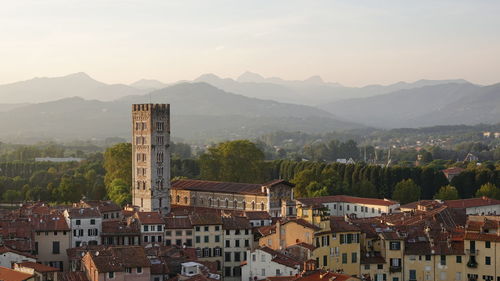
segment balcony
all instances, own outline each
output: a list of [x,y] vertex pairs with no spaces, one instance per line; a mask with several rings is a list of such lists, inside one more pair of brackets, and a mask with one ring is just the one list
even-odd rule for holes
[[477,256],[479,251],[480,250],[474,249],[466,249],[466,254],[472,256]]
[[467,263],[467,267],[472,268],[477,268],[478,264],[476,260],[475,256],[471,256],[470,255],[469,260]]
[[391,274],[392,273],[401,272],[401,266],[390,266],[389,270]]

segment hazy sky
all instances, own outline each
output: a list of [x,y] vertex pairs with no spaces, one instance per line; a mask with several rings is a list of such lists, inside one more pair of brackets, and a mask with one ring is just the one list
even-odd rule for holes
[[235,77],[247,70],[267,76],[277,76],[287,79],[304,79],[313,75],[320,75],[325,80],[349,85],[386,84],[404,80],[462,78],[481,84],[500,83],[500,0],[448,0],[340,1],[269,1],[206,0],[200,1],[144,0],[138,1],[112,0],[36,0],[32,1],[12,0],[0,2],[0,83],[29,79],[36,76],[57,76],[83,71],[103,82],[116,83],[129,83],[142,78],[158,79],[165,82],[196,78],[201,74],[210,72],[225,77]]

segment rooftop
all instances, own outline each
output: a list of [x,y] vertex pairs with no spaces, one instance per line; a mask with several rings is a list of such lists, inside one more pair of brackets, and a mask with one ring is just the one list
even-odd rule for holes
[[51,272],[57,272],[61,270],[58,268],[51,267],[46,265],[34,262],[20,262],[22,263],[17,263],[18,266],[23,267],[31,268],[40,273]]
[[484,197],[476,198],[463,199],[453,200],[447,200],[443,203],[447,206],[451,208],[467,208],[484,206],[495,205],[500,205],[500,200],[493,199],[483,196]]
[[380,206],[389,206],[393,205],[398,204],[398,202],[388,199],[367,198],[350,196],[344,195],[335,195],[331,196],[325,196],[309,198],[302,198],[296,199],[301,203],[307,205],[313,205],[338,202],[343,202],[357,204],[375,205]]
[[32,276],[32,274],[29,274],[21,272],[15,270],[0,266],[0,280],[5,281],[22,281],[30,279]]

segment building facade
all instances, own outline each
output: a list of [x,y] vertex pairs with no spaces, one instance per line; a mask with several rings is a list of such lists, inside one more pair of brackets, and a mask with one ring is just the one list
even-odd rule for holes
[[168,104],[133,104],[132,109],[132,180],[133,184],[132,191],[132,201],[133,205],[138,206],[140,211],[159,211],[164,214],[170,211],[169,191],[170,189],[170,108]]

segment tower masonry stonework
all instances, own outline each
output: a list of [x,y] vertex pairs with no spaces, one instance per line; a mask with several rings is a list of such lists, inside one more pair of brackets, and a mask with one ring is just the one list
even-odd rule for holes
[[170,110],[170,104],[132,104],[132,111],[132,184],[132,201],[133,205],[138,207],[140,211],[159,211],[164,214],[170,211]]

